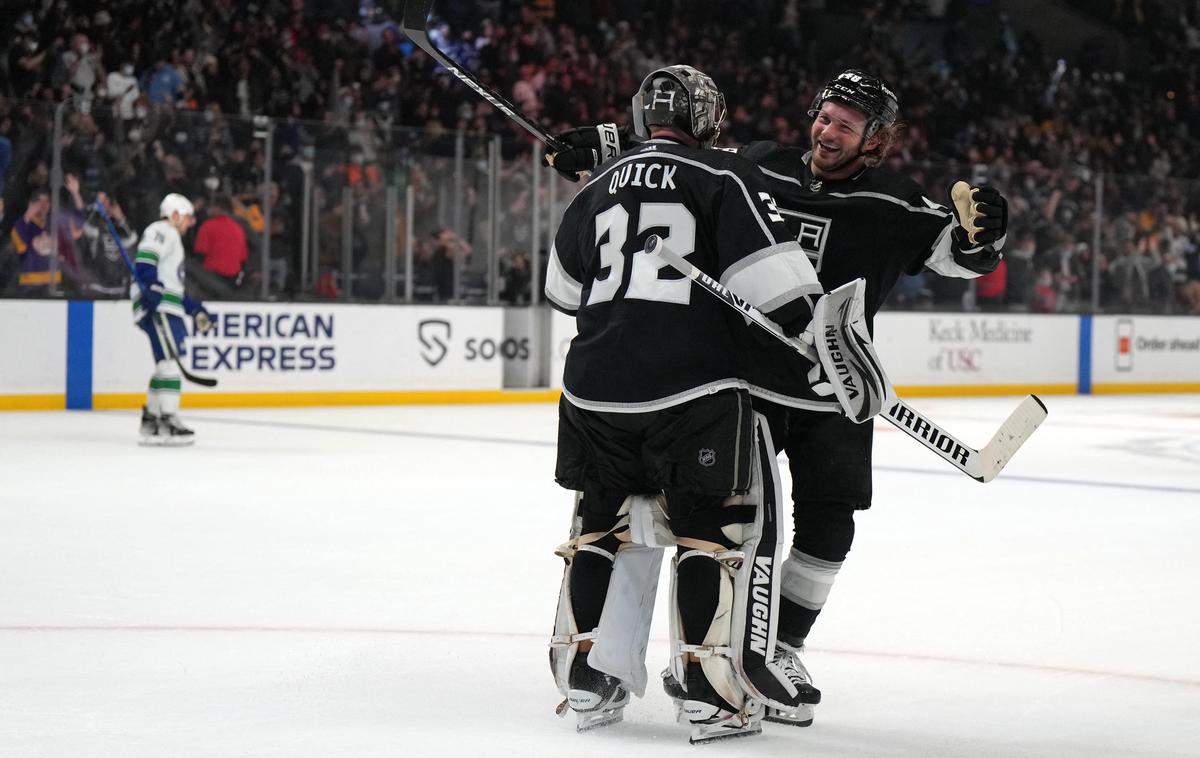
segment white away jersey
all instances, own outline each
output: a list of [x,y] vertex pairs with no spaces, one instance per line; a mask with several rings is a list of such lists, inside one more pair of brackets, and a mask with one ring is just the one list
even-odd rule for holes
[[[150,278],[147,283],[156,279],[163,284],[164,294],[158,312],[180,316],[185,316],[183,304],[184,288],[184,247],[178,231],[167,220],[160,220],[148,225],[138,244],[134,264],[149,264],[156,267],[156,275]],[[131,294],[135,321],[140,319],[144,314],[140,300],[141,292],[136,282],[131,285]]]

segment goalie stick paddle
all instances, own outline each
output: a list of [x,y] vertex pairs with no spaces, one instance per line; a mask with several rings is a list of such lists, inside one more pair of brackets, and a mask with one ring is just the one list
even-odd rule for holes
[[428,35],[427,21],[435,0],[407,0],[404,4],[402,26],[405,33],[413,42],[459,79],[487,101],[547,145],[555,152],[567,150],[569,146],[551,136],[539,125],[529,119],[512,103],[492,88],[481,82],[469,71],[434,46]]
[[[175,361],[180,370],[182,376],[189,381],[200,386],[215,387],[218,382],[215,378],[203,377],[192,374],[184,364],[179,355],[168,326],[164,323],[158,314],[153,314],[151,320],[160,341],[169,358]],[[142,292],[146,291],[147,287],[138,275],[136,269],[123,244],[112,220],[102,202],[98,198],[95,203],[95,208],[104,221],[134,281]]]
[[[1021,446],[1048,416],[1046,406],[1034,395],[1028,395],[1017,407],[983,448],[975,449],[947,432],[939,425],[898,398],[880,414],[896,427],[975,480],[985,483],[995,478]],[[670,249],[658,235],[652,235],[645,244],[645,253],[661,257],[663,261],[742,314],[751,321],[791,347],[811,361],[817,361],[815,347],[801,339],[788,337],[780,327],[756,308]]]

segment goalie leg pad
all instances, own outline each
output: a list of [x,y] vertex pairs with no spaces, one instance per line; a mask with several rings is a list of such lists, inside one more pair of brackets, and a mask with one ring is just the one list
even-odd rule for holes
[[865,281],[860,278],[840,287],[824,296],[817,302],[811,324],[821,366],[830,379],[834,394],[848,418],[858,424],[874,417],[888,405],[894,393],[876,353],[866,326],[864,297]]
[[[688,550],[676,559],[673,605],[678,618],[671,630],[675,649],[670,668],[678,681],[685,681],[686,661],[689,653],[699,657],[705,676],[719,695],[737,708],[756,703],[782,708],[795,708],[803,697],[796,686],[774,662],[779,608],[778,568],[783,539],[780,517],[781,491],[774,447],[764,417],[755,413],[755,442],[750,493],[722,510],[749,509],[753,519],[736,518],[737,524],[721,530],[734,543],[731,550]],[[700,644],[688,644],[702,634],[699,626],[706,612],[697,599],[707,596],[711,614]]]
[[[550,654],[552,670],[559,689],[566,696],[570,686],[570,672],[581,641],[592,641],[587,664],[593,669],[616,678],[626,687],[640,696],[644,695],[647,677],[644,663],[662,558],[662,549],[625,541],[631,534],[629,514],[639,512],[646,525],[653,523],[650,504],[655,498],[638,496],[625,498],[619,509],[610,509],[605,501],[613,498],[605,493],[591,492],[578,498],[571,539],[557,551],[566,561]],[[588,497],[593,501],[593,508],[583,506]],[[633,504],[638,500],[646,501],[639,506]],[[651,536],[656,531],[648,526]],[[657,539],[665,539],[659,531]]]
[[590,665],[597,670],[615,677],[640,697],[644,696],[647,680],[645,660],[663,554],[662,548],[627,543],[622,545],[616,554],[595,641],[589,657]]

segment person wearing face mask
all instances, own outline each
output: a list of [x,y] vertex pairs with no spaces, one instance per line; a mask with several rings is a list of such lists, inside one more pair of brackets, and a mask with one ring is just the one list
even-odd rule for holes
[[73,35],[70,48],[61,55],[60,64],[66,81],[84,101],[89,101],[94,94],[94,86],[105,77],[105,73],[99,49],[94,49],[86,34],[81,32]]
[[140,93],[138,82],[134,74],[134,67],[132,63],[126,62],[118,69],[108,73],[105,84],[108,99],[112,104],[118,118],[124,121],[132,120],[135,116],[135,104]]
[[[927,269],[943,277],[974,278],[997,269],[1006,237],[1007,203],[997,190],[956,182],[949,207],[931,200],[912,179],[880,166],[900,133],[898,96],[883,79],[861,70],[848,68],[821,86],[809,109],[811,148],[786,147],[774,142],[753,142],[737,151],[760,167],[792,234],[806,252],[826,292],[860,277],[866,279],[866,322],[873,332],[873,318],[902,274],[915,274]],[[796,681],[813,681],[801,659],[802,649],[852,545],[855,532],[854,511],[870,508],[872,500],[871,459],[873,424],[855,424],[838,412],[827,387],[789,347],[771,342],[750,369],[755,408],[768,417],[773,436],[787,452],[792,478],[794,537],[790,554],[783,564],[778,642],[784,668]],[[570,180],[594,167],[602,143],[601,129],[586,126],[558,136],[572,148],[546,157],[548,163]],[[812,724],[814,706],[807,703],[792,711],[768,710],[767,720],[801,726]],[[679,685],[664,676],[664,689],[677,697]],[[622,149],[635,142],[622,134]]]

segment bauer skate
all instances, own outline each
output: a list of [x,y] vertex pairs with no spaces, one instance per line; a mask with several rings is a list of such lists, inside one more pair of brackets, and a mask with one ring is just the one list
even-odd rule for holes
[[705,676],[699,663],[691,661],[687,668],[686,698],[682,702],[681,711],[683,716],[691,726],[689,742],[694,745],[737,737],[750,736],[761,733],[764,710],[759,702],[747,698],[741,708],[736,709],[715,691]]
[[576,731],[583,732],[623,721],[623,711],[630,699],[629,693],[616,678],[593,669],[588,665],[586,652],[579,652],[573,661],[570,672],[567,699],[560,704],[557,711],[561,717],[568,708],[577,714]]
[[814,716],[814,706],[820,702],[821,692],[813,686],[811,676],[804,665],[800,656],[804,649],[802,645],[798,647],[777,640],[776,654],[773,663],[782,670],[801,693],[801,705],[792,710],[769,707],[765,717],[767,721],[801,727],[806,727],[812,724]]
[[159,421],[157,416],[149,412],[148,408],[143,405],[139,434],[139,444],[145,446],[162,445],[161,439],[158,434],[159,428]]
[[663,690],[671,699],[673,703],[675,711],[675,715],[677,723],[687,723],[687,719],[683,711],[683,704],[687,697],[687,691],[683,684],[677,679],[668,667],[661,672]]
[[158,429],[157,436],[160,440],[160,444],[168,446],[183,446],[192,445],[195,440],[193,431],[182,423],[177,414],[164,414],[158,418]]

